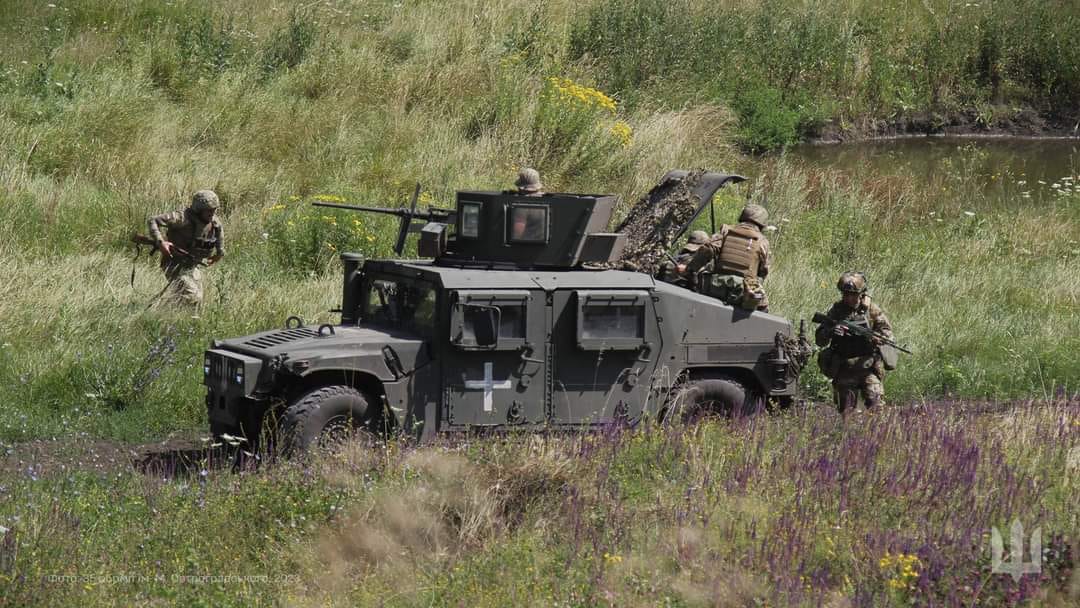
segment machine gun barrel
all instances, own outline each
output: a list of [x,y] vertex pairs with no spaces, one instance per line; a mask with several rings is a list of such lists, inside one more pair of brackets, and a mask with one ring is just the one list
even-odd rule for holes
[[892,340],[880,333],[845,320],[835,320],[830,318],[824,314],[819,312],[815,312],[812,318],[812,322],[832,326],[840,326],[844,327],[846,331],[858,336],[869,339],[876,338],[882,343],[893,347],[902,352],[909,354],[914,354],[910,350]]
[[344,204],[315,201],[312,206],[334,208],[355,211],[379,213],[412,219],[421,219],[449,224],[453,223],[456,218],[456,210],[450,209],[430,207],[424,210],[411,210],[407,208],[392,208],[369,206],[350,205]]

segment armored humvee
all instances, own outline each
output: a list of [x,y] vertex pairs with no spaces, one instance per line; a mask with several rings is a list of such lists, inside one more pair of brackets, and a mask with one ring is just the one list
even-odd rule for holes
[[[511,192],[460,191],[454,209],[414,210],[396,209],[359,208],[400,214],[398,253],[408,232],[419,232],[418,253],[432,260],[364,260],[356,254],[342,254],[344,276],[340,324],[312,327],[291,316],[284,327],[244,337],[214,341],[204,358],[206,404],[212,433],[256,437],[268,420],[286,452],[296,452],[358,430],[379,432],[392,429],[426,439],[440,433],[484,429],[578,429],[719,411],[747,413],[771,401],[789,402],[796,391],[798,367],[792,364],[792,324],[782,317],[738,309],[641,272],[611,269],[625,245],[625,234],[607,231],[617,200],[615,196],[563,193],[526,196]],[[741,177],[709,173],[697,184],[698,214],[719,187]],[[686,178],[686,172],[673,172],[664,177],[666,184]]]

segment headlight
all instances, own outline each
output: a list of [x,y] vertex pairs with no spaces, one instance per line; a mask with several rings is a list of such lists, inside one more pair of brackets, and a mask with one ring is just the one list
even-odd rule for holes
[[211,370],[211,360],[209,356],[204,356],[204,365],[203,369],[204,373],[204,377],[209,377]]

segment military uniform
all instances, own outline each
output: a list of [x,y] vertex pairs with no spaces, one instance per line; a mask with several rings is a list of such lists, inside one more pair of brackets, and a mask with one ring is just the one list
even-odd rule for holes
[[674,257],[674,261],[670,260],[666,261],[661,267],[657,277],[661,280],[687,288],[692,288],[691,282],[687,279],[687,275],[678,274],[677,265],[688,265],[701,247],[708,243],[710,239],[708,233],[702,230],[696,230],[691,232],[686,243]]
[[[159,245],[166,240],[174,245],[173,256],[161,255],[161,267],[169,283],[167,287],[168,299],[175,302],[196,306],[202,302],[203,294],[201,265],[209,258],[218,258],[224,255],[223,231],[221,223],[216,217],[207,223],[199,217],[198,207],[217,209],[217,196],[208,191],[201,191],[195,194],[192,206],[186,209],[162,214],[149,218],[148,223],[149,236]],[[210,198],[205,193],[213,196],[211,203],[201,202]]]
[[768,302],[763,285],[771,264],[769,243],[761,231],[768,216],[763,208],[757,205],[748,205],[741,215],[739,224],[725,225],[698,251],[687,265],[686,272],[701,293],[715,297],[729,304],[747,309],[768,311]]
[[[860,393],[868,409],[884,402],[883,381],[885,370],[879,347],[867,338],[849,334],[841,335],[835,331],[835,325],[823,324],[816,329],[815,339],[818,346],[828,347],[819,354],[819,364],[824,374],[832,379],[835,400],[840,412],[856,407]],[[884,311],[865,294],[865,278],[859,273],[846,273],[841,278],[841,291],[846,291],[843,287],[845,278],[858,274],[863,283],[858,288],[859,298],[857,306],[853,308],[841,301],[835,303],[825,315],[832,321],[846,320],[870,329],[891,340],[893,336],[891,325]]]

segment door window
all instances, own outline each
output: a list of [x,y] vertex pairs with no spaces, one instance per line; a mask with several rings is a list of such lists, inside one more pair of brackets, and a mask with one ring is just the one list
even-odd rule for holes
[[648,299],[648,292],[634,291],[578,291],[577,295],[578,303],[578,345],[585,350],[634,349],[644,344],[645,338],[646,303]]
[[[526,341],[528,292],[522,291],[489,292],[471,291],[457,291],[452,314],[451,341],[460,348],[467,349],[505,350],[516,349],[524,346]],[[497,329],[497,334],[494,344],[489,344],[490,340],[489,336],[492,319],[494,313],[494,325]]]

